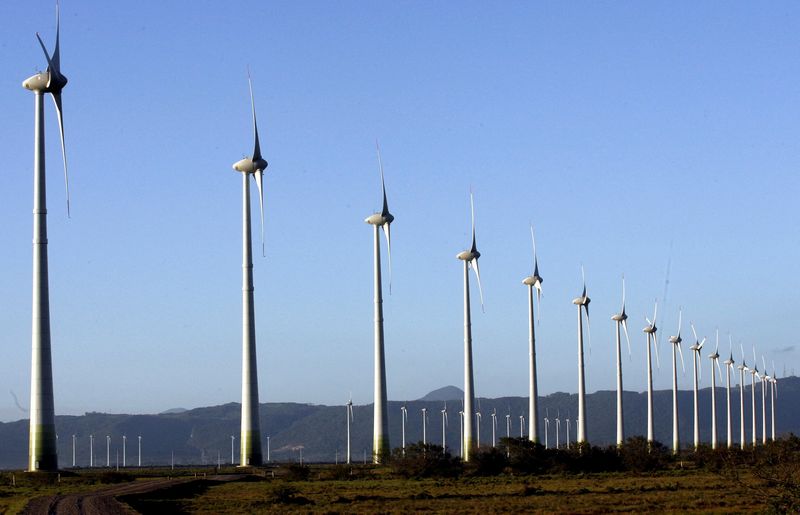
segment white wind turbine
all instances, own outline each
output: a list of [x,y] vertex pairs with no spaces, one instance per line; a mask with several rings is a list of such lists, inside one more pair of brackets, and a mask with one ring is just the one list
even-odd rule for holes
[[550,424],[549,419],[549,409],[546,408],[546,414],[544,418],[545,434],[545,449],[549,449],[549,428]]
[[754,362],[753,366],[750,370],[751,376],[751,396],[752,406],[752,444],[755,448],[757,444],[757,427],[756,404],[756,398],[755,394],[756,386],[756,379],[760,377],[757,367],[757,362],[755,348],[753,347]]
[[764,356],[762,354],[762,363],[764,367],[764,373],[761,378],[762,392],[762,444],[766,446],[767,438],[767,428],[766,405],[766,393],[767,383],[772,380],[768,373]]
[[459,411],[459,416],[460,426],[459,424],[460,443],[459,447],[460,449],[460,457],[464,458],[463,457],[464,441],[464,413],[463,409]]
[[445,402],[444,407],[441,411],[442,427],[442,445],[443,453],[446,452],[446,430],[448,422],[448,416],[446,403]]
[[525,426],[525,416],[521,414],[519,417],[520,419],[520,439],[524,438]]
[[648,324],[643,330],[647,337],[647,417],[647,440],[650,445],[654,442],[653,384],[652,369],[651,346],[656,350],[656,358],[658,363],[657,326],[656,327],[657,313],[657,301],[655,302],[654,315],[652,322],[647,318],[645,318]]
[[742,363],[737,367],[740,372],[740,380],[739,384],[740,394],[740,448],[744,451],[746,444],[745,421],[745,405],[744,401],[745,389],[745,374],[749,369],[746,364],[743,348],[740,343],[740,348],[742,356]]
[[589,307],[590,299],[587,294],[585,275],[582,267],[583,284],[583,288],[581,296],[573,299],[572,303],[578,307],[578,415],[577,442],[579,445],[587,442],[586,419],[585,394],[584,355],[583,336],[583,309],[586,313],[587,329],[589,344],[591,346],[590,326],[589,317]]
[[48,254],[47,249],[45,143],[43,94],[50,93],[54,101],[60,132],[67,201],[67,216],[70,210],[69,193],[63,122],[62,91],[69,80],[60,72],[60,29],[59,6],[56,2],[56,39],[52,57],[48,52],[38,33],[36,35],[48,63],[47,70],[29,77],[21,85],[34,93],[34,118],[35,122],[34,151],[33,259],[31,396],[29,426],[29,448],[28,471],[54,471],[58,469],[57,440],[55,425],[52,367],[49,296]]
[[677,376],[677,354],[680,353],[681,363],[683,371],[685,372],[682,350],[680,345],[682,341],[681,335],[682,317],[682,311],[679,311],[679,318],[678,331],[676,336],[672,336],[668,339],[673,346],[672,353],[673,375],[672,379],[673,393],[673,453],[676,454],[680,451],[679,430],[678,395]]
[[492,414],[491,412],[492,426],[492,447],[496,447],[496,438],[497,422],[496,409],[493,409]]
[[405,455],[406,439],[406,434],[405,429],[408,416],[407,408],[404,403],[401,407],[401,416],[402,438],[402,451]]
[[480,448],[480,431],[481,427],[482,415],[480,411],[476,411],[475,413],[476,423],[477,432],[476,433],[476,440],[477,448]]
[[[476,237],[473,196],[471,192],[470,197],[472,228],[472,239],[470,249],[460,252],[456,258],[463,261],[464,303],[464,376],[465,385],[464,390],[464,412],[473,413],[474,397],[471,322],[469,285],[469,267],[475,271],[482,307],[483,303],[482,289],[479,271],[478,260],[481,255],[476,246]],[[462,452],[464,461],[468,462],[471,458],[471,452],[474,446],[472,427],[472,416],[467,416],[464,421],[464,442]]]
[[571,421],[569,415],[569,410],[567,411],[566,424],[566,447],[569,451],[570,447],[570,437]]
[[560,447],[560,426],[561,428],[560,419],[560,410],[559,410],[555,419],[556,444],[557,451]]
[[771,386],[771,438],[774,442],[776,438],[775,415],[775,399],[777,396],[777,370],[773,361],[772,363],[773,367],[773,375],[771,381],[770,380]]
[[733,444],[732,427],[731,398],[731,371],[734,367],[735,363],[732,353],[732,340],[729,334],[730,352],[729,358],[723,362],[726,368],[726,393],[727,415],[727,447],[731,449]]
[[346,463],[351,465],[351,422],[354,421],[354,415],[352,399],[351,397],[346,404],[346,419],[347,441],[347,450]]
[[[617,376],[617,411],[616,416],[617,429],[616,438],[617,446],[621,446],[624,442],[623,396],[622,364],[621,353],[621,329],[623,329],[628,346],[630,360],[631,351],[630,342],[627,327],[627,317],[625,306],[625,282],[623,274],[622,283],[622,305],[621,312],[612,316],[611,319],[615,322],[616,330],[616,354]],[[559,426],[557,418],[557,431]]]
[[714,374],[714,366],[715,364],[720,377],[720,381],[722,380],[722,376],[719,361],[720,356],[718,352],[719,344],[719,332],[717,328],[716,335],[716,346],[714,352],[708,356],[712,363],[711,366],[711,400],[712,412],[711,416],[712,424],[712,449],[717,449],[718,444],[717,441],[718,440],[716,406],[716,377]]
[[509,412],[506,416],[506,424],[507,434],[507,438],[510,438],[511,422],[511,415]]
[[694,325],[690,321],[690,326],[692,330],[695,342],[690,348],[692,352],[693,362],[693,417],[694,422],[693,427],[694,447],[697,451],[700,442],[699,429],[699,417],[698,394],[698,381],[702,374],[702,366],[698,367],[698,359],[702,348],[706,340],[705,336],[702,341],[699,341]]
[[250,175],[254,177],[258,191],[261,221],[262,256],[264,255],[263,192],[263,174],[269,164],[262,157],[258,133],[252,83],[248,69],[248,79],[253,119],[254,149],[251,157],[246,157],[233,164],[233,169],[242,173],[243,209],[243,288],[243,332],[241,428],[240,443],[240,466],[259,466],[263,463],[260,426],[255,321],[250,202]]
[[427,445],[427,408],[422,408],[421,411],[422,415],[423,435],[423,445]]
[[538,391],[536,357],[536,347],[534,313],[534,295],[533,290],[536,289],[536,294],[540,312],[540,306],[543,280],[539,273],[534,231],[532,225],[530,226],[533,251],[533,274],[523,279],[522,283],[528,287],[529,329],[529,417],[530,423],[529,440],[535,443],[539,443],[538,416]]
[[389,212],[380,149],[376,140],[376,144],[381,180],[383,202],[381,211],[366,218],[365,222],[373,226],[374,270],[374,406],[373,429],[373,463],[380,463],[386,459],[390,451],[387,408],[388,402],[385,369],[384,331],[382,300],[382,284],[379,228],[383,228],[387,242],[387,248],[390,270],[390,282],[389,289],[391,294],[391,237],[390,227],[395,217]]

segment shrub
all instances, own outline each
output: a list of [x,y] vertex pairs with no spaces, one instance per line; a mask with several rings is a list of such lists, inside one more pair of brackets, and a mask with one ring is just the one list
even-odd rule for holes
[[440,446],[429,444],[418,443],[407,446],[405,453],[400,449],[395,449],[390,462],[393,472],[405,478],[440,477],[458,477],[462,472],[461,460],[453,457]]

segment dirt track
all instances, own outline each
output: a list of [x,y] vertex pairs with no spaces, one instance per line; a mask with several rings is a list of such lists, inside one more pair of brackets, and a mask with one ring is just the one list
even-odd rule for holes
[[[117,500],[119,496],[135,494],[142,494],[194,481],[202,478],[179,478],[175,479],[159,479],[126,483],[99,490],[83,493],[41,497],[32,499],[21,513],[25,515],[128,515],[138,513],[127,505]],[[245,475],[226,475],[224,476],[210,476],[204,479],[214,481],[232,481],[242,479]]]

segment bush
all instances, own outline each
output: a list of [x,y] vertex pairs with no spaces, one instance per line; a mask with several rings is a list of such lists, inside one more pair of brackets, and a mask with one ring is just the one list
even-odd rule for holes
[[670,451],[662,444],[656,441],[649,443],[644,436],[636,436],[628,438],[619,450],[622,467],[626,470],[636,472],[647,472],[659,470],[666,468],[669,464],[671,460]]
[[463,471],[461,460],[453,457],[440,446],[429,444],[418,443],[407,446],[405,453],[399,448],[394,450],[392,459],[390,463],[394,473],[406,478],[441,477],[458,477]]
[[298,504],[302,505],[312,503],[309,499],[298,495],[299,491],[296,487],[283,483],[276,483],[268,486],[266,494],[265,501],[270,504]]
[[291,480],[298,481],[302,481],[307,480],[310,474],[310,468],[305,465],[294,464],[290,464],[287,469],[286,479]]
[[471,462],[464,465],[467,473],[470,475],[485,476],[492,476],[501,474],[508,465],[508,460],[506,454],[498,448],[491,447],[487,449],[478,449],[473,456]]

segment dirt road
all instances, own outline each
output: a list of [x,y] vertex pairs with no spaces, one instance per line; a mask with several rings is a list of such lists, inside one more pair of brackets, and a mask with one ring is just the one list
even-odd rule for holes
[[202,479],[221,482],[243,479],[244,475],[222,475],[203,478],[192,478],[158,479],[132,482],[114,486],[104,489],[82,493],[41,497],[32,499],[21,513],[25,515],[129,515],[137,513],[130,506],[117,500],[121,496],[147,493]]

